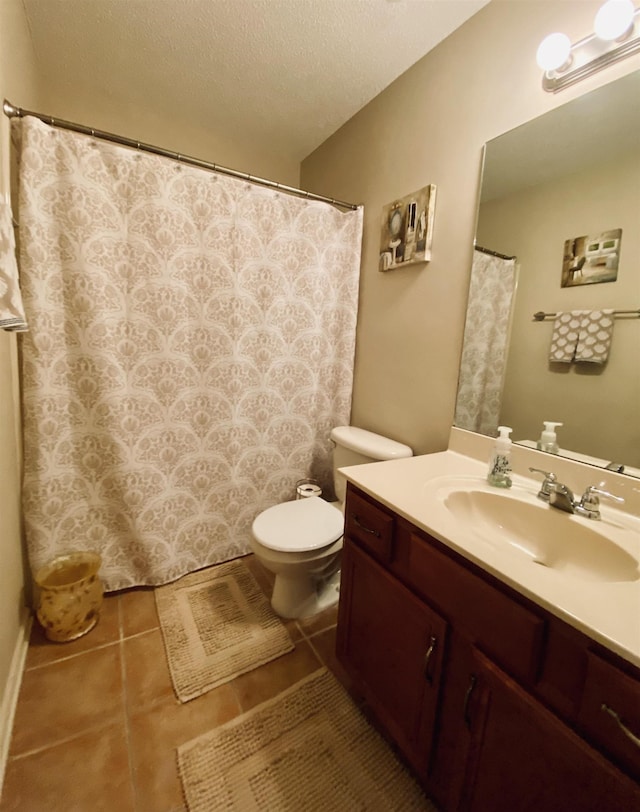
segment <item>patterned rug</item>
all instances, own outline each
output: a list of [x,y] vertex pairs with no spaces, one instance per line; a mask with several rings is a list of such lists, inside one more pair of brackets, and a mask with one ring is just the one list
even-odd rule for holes
[[436,811],[414,780],[397,759],[389,747],[365,719],[342,687],[328,670],[320,669],[274,698],[224,725],[185,744],[178,748],[178,767],[189,812],[274,812],[370,812],[384,809],[399,812]]
[[171,584],[157,588],[154,594],[170,672],[176,696],[183,703],[292,650],[294,646],[286,628],[272,610],[268,600],[242,561],[233,561],[190,574]]

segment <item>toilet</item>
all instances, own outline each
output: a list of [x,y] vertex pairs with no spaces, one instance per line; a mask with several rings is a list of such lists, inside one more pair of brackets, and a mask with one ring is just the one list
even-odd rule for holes
[[278,615],[285,618],[309,617],[336,603],[339,595],[340,559],[344,522],[343,509],[346,490],[346,479],[337,470],[342,467],[413,456],[412,450],[407,446],[371,432],[356,427],[341,426],[333,429],[330,436],[335,445],[333,456],[333,476],[337,502],[330,503],[315,495],[278,504],[260,513],[253,522],[251,545],[252,551],[265,568],[276,575],[270,604]]

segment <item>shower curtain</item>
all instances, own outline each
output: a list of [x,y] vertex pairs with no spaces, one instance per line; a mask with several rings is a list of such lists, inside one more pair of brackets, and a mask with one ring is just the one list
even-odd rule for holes
[[296,480],[310,476],[330,485],[330,428],[349,422],[351,399],[363,210],[349,212],[51,127],[32,117],[19,122],[21,282],[30,328],[22,347],[25,462],[23,501],[29,557],[34,569],[66,549],[94,549],[103,557],[101,576],[107,589],[166,583],[185,573],[247,553],[252,520],[263,508],[294,497]]
[[474,250],[459,380],[455,417],[455,425],[460,428],[496,436],[499,422],[502,391],[507,358],[511,314],[516,285],[516,259],[506,259]]

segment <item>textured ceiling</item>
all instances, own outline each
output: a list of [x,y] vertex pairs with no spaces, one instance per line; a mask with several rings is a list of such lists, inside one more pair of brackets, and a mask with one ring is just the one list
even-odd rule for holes
[[176,116],[190,117],[197,126],[243,139],[259,139],[262,147],[300,161],[382,90],[489,1],[485,0],[63,0],[24,0],[38,65],[48,88],[57,96],[97,94],[124,104],[140,105],[152,113],[174,110]]

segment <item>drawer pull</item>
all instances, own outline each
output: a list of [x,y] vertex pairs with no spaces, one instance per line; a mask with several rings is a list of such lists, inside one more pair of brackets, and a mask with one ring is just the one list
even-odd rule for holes
[[437,638],[432,635],[429,641],[429,645],[425,654],[424,661],[424,675],[429,684],[433,684],[433,677],[430,672],[430,668],[431,660],[435,650],[437,643]]
[[471,719],[469,715],[469,707],[471,696],[475,688],[477,681],[476,675],[472,674],[470,680],[465,696],[464,700],[463,713],[464,720],[467,728],[471,730]]
[[365,532],[374,536],[377,538],[381,538],[381,535],[379,531],[374,530],[367,527],[362,523],[357,515],[354,515],[353,519],[355,524],[361,529]]
[[623,733],[636,747],[640,747],[640,738],[635,735],[622,721],[618,713],[607,705],[606,703],[602,703],[601,710],[613,718]]

